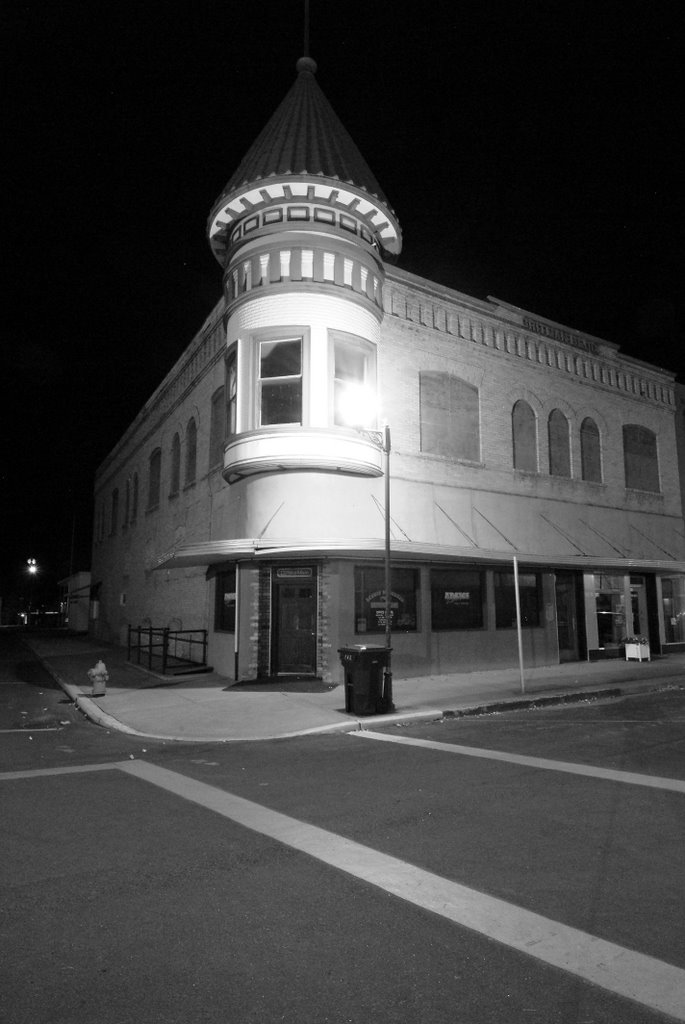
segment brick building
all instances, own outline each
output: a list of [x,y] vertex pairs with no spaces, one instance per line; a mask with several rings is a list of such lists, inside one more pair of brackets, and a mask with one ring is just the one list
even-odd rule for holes
[[338,647],[350,643],[383,643],[385,626],[385,458],[376,432],[385,420],[392,435],[390,533],[392,572],[390,599],[394,672],[405,677],[517,664],[519,643],[528,666],[622,655],[624,638],[643,634],[656,652],[684,645],[685,549],[677,449],[675,375],[621,354],[618,346],[494,299],[479,300],[399,270],[392,261],[402,248],[399,222],[371,171],[318,88],[313,60],[302,58],[294,85],[243,160],[210,213],[207,235],[225,276],[223,298],[96,474],[92,631],[124,643],[129,624],[208,630],[210,663],[232,679],[306,673],[339,682]]

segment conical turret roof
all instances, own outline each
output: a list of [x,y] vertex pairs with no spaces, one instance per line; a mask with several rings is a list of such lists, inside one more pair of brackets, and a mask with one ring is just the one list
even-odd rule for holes
[[297,63],[298,75],[293,85],[249,150],[227,184],[219,200],[245,184],[253,184],[266,177],[287,174],[308,174],[338,179],[342,182],[355,184],[387,205],[387,200],[377,181],[360,152],[323,93],[315,77],[316,64],[311,58],[303,57]]
[[324,95],[315,78],[317,66],[313,58],[303,57],[296,63],[297,77],[291,88],[244,157],[214,205],[209,224],[211,238],[215,236],[222,211],[231,221],[231,203],[235,211],[235,199],[276,179],[303,178],[323,179],[339,186],[347,186],[357,195],[366,195],[374,207],[392,222],[395,241],[389,248],[399,252],[399,224],[380,186],[356,145]]

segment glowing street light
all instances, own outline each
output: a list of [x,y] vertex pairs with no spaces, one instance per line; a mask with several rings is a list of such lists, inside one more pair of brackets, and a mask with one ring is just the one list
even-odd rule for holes
[[38,572],[38,566],[35,558],[27,558],[27,571],[29,575],[30,582],[28,612],[26,625],[30,626],[32,608],[34,584],[34,580]]

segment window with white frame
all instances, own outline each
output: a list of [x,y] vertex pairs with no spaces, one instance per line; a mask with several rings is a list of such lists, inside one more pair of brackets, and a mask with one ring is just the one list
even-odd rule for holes
[[333,405],[333,421],[336,426],[365,425],[374,425],[376,420],[375,398],[376,380],[376,351],[373,345],[353,336],[336,332],[331,335],[332,345]]
[[228,439],[237,433],[237,392],[238,388],[237,373],[237,351],[234,346],[229,352],[226,359],[226,435]]
[[302,424],[303,418],[303,366],[302,337],[260,341],[258,347],[258,426],[297,424]]

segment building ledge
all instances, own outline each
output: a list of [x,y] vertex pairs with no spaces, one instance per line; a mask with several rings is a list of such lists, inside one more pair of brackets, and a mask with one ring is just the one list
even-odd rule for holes
[[374,443],[353,430],[341,428],[312,428],[296,426],[266,428],[237,435],[225,446],[223,476],[230,484],[245,477],[272,472],[303,471],[338,472],[361,476],[376,477],[383,475],[382,453]]

